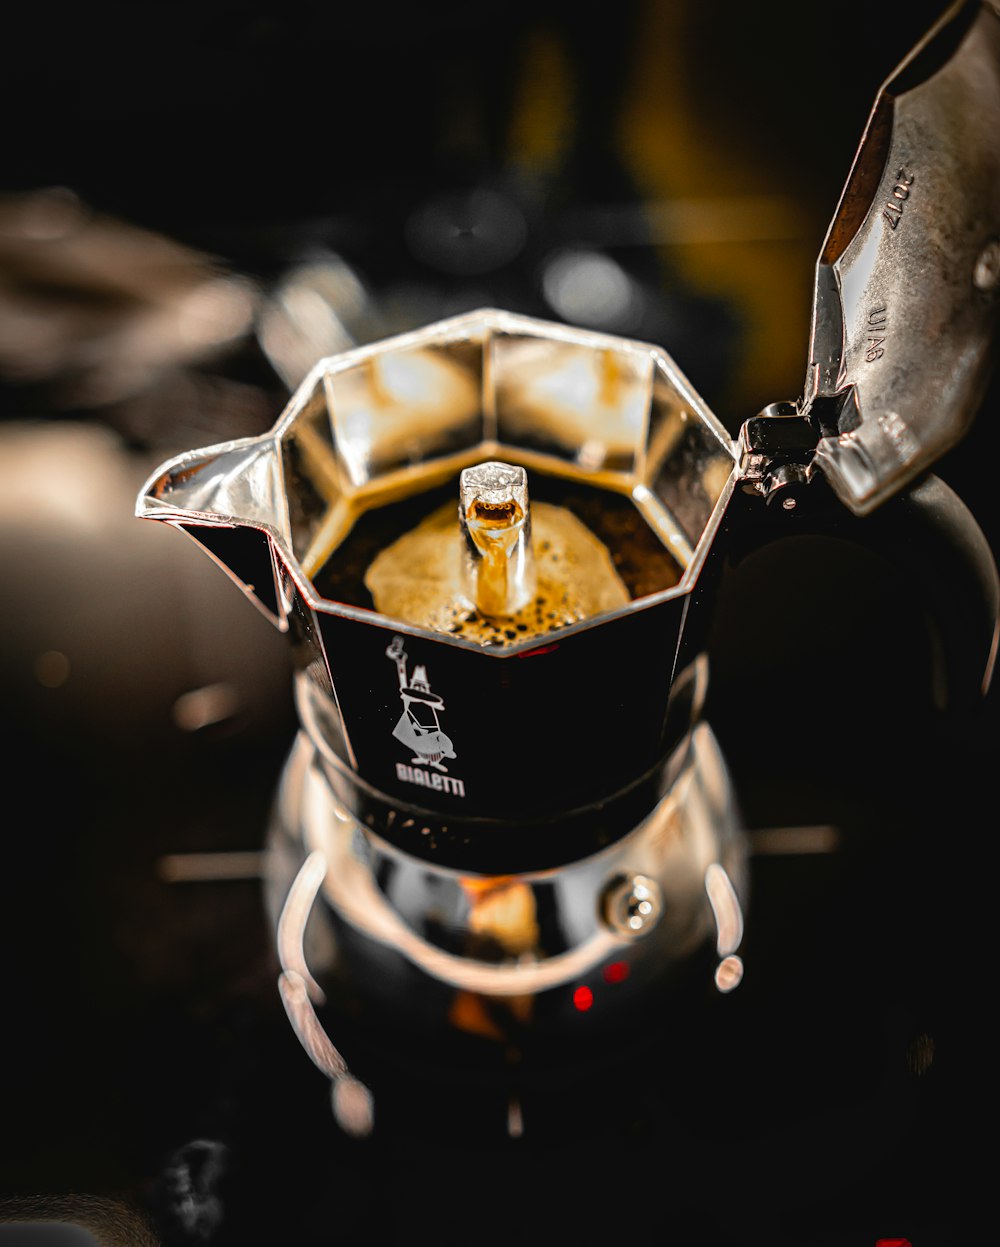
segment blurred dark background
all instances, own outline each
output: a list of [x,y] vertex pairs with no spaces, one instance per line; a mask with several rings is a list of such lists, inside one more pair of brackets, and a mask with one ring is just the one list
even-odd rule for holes
[[[171,883],[162,863],[171,854],[259,849],[274,784],[294,730],[285,644],[188,542],[131,518],[135,494],[167,454],[268,429],[307,370],[322,354],[489,304],[660,343],[732,432],[762,405],[802,391],[814,263],[879,84],[944,8],[938,4],[735,4],[706,0],[480,6],[448,2],[430,6],[198,3],[20,8],[5,18],[7,59],[0,95],[6,126],[0,182],[0,682],[5,710],[4,1008],[0,1196],[123,1200],[162,1242],[331,1241],[337,1230],[402,1243],[418,1231],[469,1241],[448,1210],[472,1195],[421,1169],[410,1150],[357,1154],[335,1137],[321,1084],[283,1022],[257,882]],[[666,1234],[673,1214],[646,1173],[658,1157],[684,1178],[673,1208],[712,1241],[859,1243],[908,1232],[916,1245],[953,1242],[979,1163],[964,1134],[969,1104],[992,1104],[992,1064],[978,1065],[990,895],[980,798],[996,752],[993,701],[956,725],[927,714],[921,641],[901,635],[900,611],[921,608],[921,586],[889,601],[877,569],[824,572],[810,552],[738,581],[721,635],[713,713],[751,827],[832,823],[852,848],[832,861],[767,860],[757,869],[749,939],[760,960],[713,1052],[737,1083],[722,1160],[681,1148],[666,1078],[633,1169],[616,1137],[581,1154],[556,1137],[528,1164],[455,1140],[514,1190],[571,1190],[611,1167]],[[939,466],[1000,548],[993,504],[994,389],[970,438]],[[585,1227],[593,1208],[558,1201],[562,1225]],[[887,664],[877,648],[888,634],[897,647]]]

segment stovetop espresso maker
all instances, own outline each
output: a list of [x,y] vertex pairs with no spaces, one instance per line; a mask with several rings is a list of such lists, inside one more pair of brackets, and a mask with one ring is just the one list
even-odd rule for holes
[[[513,1060],[534,1042],[568,1045],[581,1012],[609,1032],[707,947],[720,992],[740,983],[747,854],[728,768],[703,712],[708,676],[707,636],[723,563],[765,540],[802,531],[831,532],[920,565],[952,695],[980,694],[993,672],[1000,587],[990,549],[971,514],[927,469],[968,430],[987,380],[1000,288],[1000,17],[990,3],[956,5],[881,90],[817,266],[809,356],[802,397],[770,405],[731,437],[662,348],[495,310],[476,311],[318,362],[270,434],[184,454],[161,466],[142,489],[136,514],[178,526],[203,547],[291,640],[301,729],[286,765],[271,822],[267,898],[274,918],[284,1006],[303,1047],[332,1081],[335,1117],[350,1134],[372,1130],[374,1096],[334,1045],[339,1017],[361,1007],[411,1036],[471,1035]],[[524,1127],[512,1102],[507,1132]]]

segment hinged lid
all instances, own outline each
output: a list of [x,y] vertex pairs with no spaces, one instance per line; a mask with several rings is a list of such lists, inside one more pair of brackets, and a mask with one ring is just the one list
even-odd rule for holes
[[842,501],[858,515],[868,512],[909,483],[964,435],[980,402],[989,371],[1000,296],[1000,12],[994,2],[955,4],[881,89],[817,265],[809,364],[801,407],[822,432],[811,469],[822,471]]

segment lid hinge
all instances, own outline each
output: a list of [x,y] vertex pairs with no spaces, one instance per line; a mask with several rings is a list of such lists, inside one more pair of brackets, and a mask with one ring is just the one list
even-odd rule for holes
[[739,434],[741,485],[745,493],[760,495],[769,503],[791,485],[806,483],[810,478],[810,468],[821,431],[809,416],[794,402],[782,401],[770,404],[755,416],[744,422]]

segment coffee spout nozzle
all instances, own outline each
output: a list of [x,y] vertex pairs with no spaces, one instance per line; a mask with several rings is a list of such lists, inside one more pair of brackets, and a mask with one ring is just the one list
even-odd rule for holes
[[459,518],[464,540],[464,569],[465,592],[480,613],[488,618],[513,616],[531,600],[536,588],[536,571],[531,539],[531,522],[526,470],[494,460],[463,470],[460,479]]

